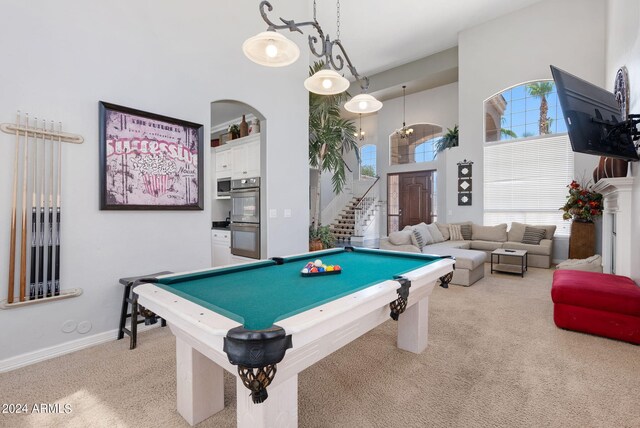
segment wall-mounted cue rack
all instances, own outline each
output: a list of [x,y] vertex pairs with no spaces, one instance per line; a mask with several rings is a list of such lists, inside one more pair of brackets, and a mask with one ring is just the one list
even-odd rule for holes
[[[13,173],[11,211],[10,257],[8,268],[7,300],[0,301],[0,309],[7,309],[77,296],[82,293],[82,289],[61,289],[60,267],[61,259],[61,205],[62,143],[82,144],[84,140],[82,136],[62,132],[62,124],[32,117],[27,114],[23,116],[18,112],[15,123],[0,123],[0,131],[12,135],[15,148],[13,164]],[[19,214],[22,222],[18,225]],[[20,290],[16,296],[16,289]]]

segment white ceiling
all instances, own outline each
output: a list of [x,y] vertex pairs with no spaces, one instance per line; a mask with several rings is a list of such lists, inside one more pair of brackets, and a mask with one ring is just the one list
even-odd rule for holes
[[[460,31],[523,8],[543,0],[342,0],[340,6],[340,38],[349,56],[359,73],[363,75],[371,75],[439,52],[457,45],[457,36]],[[336,38],[336,0],[317,0],[317,20],[325,32],[332,40]],[[273,22],[278,15],[277,3],[273,1],[274,11],[269,15]],[[314,30],[310,27],[302,27],[306,36]],[[307,17],[284,17],[285,19],[306,20]]]

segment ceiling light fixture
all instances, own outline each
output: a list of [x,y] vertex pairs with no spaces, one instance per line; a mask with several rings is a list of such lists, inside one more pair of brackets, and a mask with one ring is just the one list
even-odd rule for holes
[[[340,0],[337,1],[337,38],[332,41],[329,36],[325,34],[316,18],[316,0],[313,4],[313,21],[297,22],[280,18],[283,24],[277,25],[267,17],[267,12],[271,12],[273,8],[269,2],[265,0],[260,3],[259,7],[262,18],[268,25],[268,30],[246,40],[243,44],[243,51],[249,59],[261,65],[276,67],[285,66],[294,62],[300,55],[299,49],[295,43],[275,31],[288,29],[289,31],[303,33],[300,27],[311,26],[316,30],[318,34],[308,36],[310,52],[315,56],[324,60],[325,67],[304,81],[304,86],[311,92],[322,95],[331,95],[341,93],[347,90],[350,85],[349,81],[338,73],[345,65],[359,84],[363,93],[354,97],[343,106],[347,111],[358,113],[370,113],[380,110],[382,103],[370,95],[365,93],[369,86],[369,79],[365,76],[361,76],[353,65],[340,40]],[[339,50],[334,56],[333,48],[337,46]]]
[[355,137],[358,138],[359,141],[364,141],[365,137],[365,133],[362,129],[362,114],[360,114],[359,117],[359,131],[355,133],[354,134]]
[[407,138],[414,132],[413,128],[407,128],[405,119],[406,113],[406,85],[402,85],[403,91],[403,123],[402,128],[396,131],[396,135],[397,134],[403,139]]

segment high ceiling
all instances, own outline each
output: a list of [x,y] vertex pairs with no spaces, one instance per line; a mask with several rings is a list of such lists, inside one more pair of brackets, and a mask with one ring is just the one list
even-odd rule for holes
[[[439,52],[457,45],[457,36],[460,31],[491,20],[542,0],[342,0],[340,6],[340,38],[352,61],[360,74],[371,75]],[[337,8],[336,0],[317,0],[317,19],[325,32],[335,39]],[[277,3],[273,2],[275,15],[278,11]],[[294,19],[285,15],[285,19]],[[306,27],[306,35],[310,27]],[[296,21],[302,17],[295,17]]]

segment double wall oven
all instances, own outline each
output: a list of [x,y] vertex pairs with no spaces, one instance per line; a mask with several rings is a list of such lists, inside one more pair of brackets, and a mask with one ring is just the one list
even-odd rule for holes
[[231,203],[230,229],[231,233],[231,254],[244,257],[260,259],[260,178],[256,178],[236,179],[231,181],[231,189],[230,191]]

